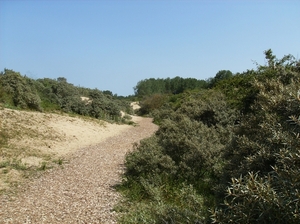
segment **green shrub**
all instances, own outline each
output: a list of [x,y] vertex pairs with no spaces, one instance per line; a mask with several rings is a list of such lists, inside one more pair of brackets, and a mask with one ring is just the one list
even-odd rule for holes
[[[233,123],[235,118],[234,114],[229,114],[233,111],[227,106],[224,96],[222,94],[209,90],[211,91],[191,92],[183,94],[181,106],[175,110],[169,109],[165,105],[160,108],[163,110],[154,110],[153,113],[161,120],[159,129],[154,136],[144,141],[126,156],[126,170],[123,185],[123,192],[130,198],[138,203],[141,201],[139,207],[143,208],[148,207],[149,211],[145,213],[134,206],[132,209],[136,214],[133,219],[133,214],[129,211],[128,215],[134,220],[147,220],[146,222],[152,222],[150,220],[157,220],[153,223],[175,222],[188,223],[193,223],[197,220],[206,220],[209,215],[207,208],[213,206],[214,202],[213,197],[213,185],[218,182],[216,178],[220,175],[222,166],[221,156],[221,150],[230,142]],[[184,201],[187,198],[185,194],[187,190],[186,185],[195,192],[189,196],[197,198],[198,206],[187,206],[188,203],[192,203],[191,199]],[[154,206],[159,202],[161,206]]]
[[300,195],[299,191],[300,187],[300,172],[299,168],[300,164],[300,152],[299,147],[295,152],[285,148],[275,155],[277,158],[277,162],[272,171],[267,175],[260,176],[262,175],[250,173],[242,177],[232,179],[232,183],[228,190],[227,196],[223,208],[215,210],[213,213],[213,219],[215,223],[288,223],[295,224],[300,222]]
[[139,110],[139,114],[142,115],[148,114],[155,110],[155,109],[159,109],[166,101],[166,95],[160,94],[155,94],[147,97],[142,101],[140,103],[141,108]]
[[215,87],[215,89],[220,91],[225,94],[226,98],[226,101],[233,107],[245,114],[249,112],[251,112],[251,105],[255,102],[257,94],[260,90],[254,87],[253,84],[254,79],[256,76],[256,72],[252,70],[248,70],[245,72],[240,74],[240,73],[237,74],[228,79],[223,80],[219,81]]
[[255,102],[251,107],[252,112],[242,117],[241,123],[235,130],[235,136],[233,141],[228,146],[224,152],[223,157],[226,162],[221,180],[224,189],[230,179],[232,179],[232,183],[229,187],[226,196],[225,203],[217,208],[213,214],[214,221],[217,223],[299,223],[299,212],[300,166],[299,153],[300,143],[299,139],[300,131],[299,119],[300,109],[300,102],[297,95],[300,82],[299,69],[290,66],[295,62],[290,63],[284,60],[276,60],[270,56],[269,66],[259,68],[260,73],[253,85],[255,88],[260,89]]
[[125,162],[126,170],[125,175],[126,179],[131,180],[138,181],[142,178],[147,179],[152,179],[153,183],[162,184],[166,179],[170,179],[176,172],[176,168],[173,160],[167,155],[163,154],[162,148],[158,144],[157,138],[155,136],[141,141],[140,145],[136,145],[133,152],[129,153],[126,157]]
[[200,223],[205,220],[206,214],[201,213],[200,207],[203,207],[203,198],[199,195],[196,192],[191,185],[183,185],[175,187],[171,187],[167,185],[159,186],[155,186],[147,182],[142,182],[149,195],[151,195],[151,200],[137,201],[133,203],[128,201],[124,202],[122,206],[118,205],[117,211],[124,213],[120,216],[119,221],[121,223],[162,223],[160,224],[169,223]]
[[1,88],[0,92],[5,92],[5,94],[2,93],[2,102],[9,105],[17,107],[23,109],[31,109],[40,111],[42,110],[41,105],[41,100],[38,94],[36,89],[31,85],[30,81],[27,77],[23,77],[18,73],[11,70],[5,69],[0,75],[0,80]]

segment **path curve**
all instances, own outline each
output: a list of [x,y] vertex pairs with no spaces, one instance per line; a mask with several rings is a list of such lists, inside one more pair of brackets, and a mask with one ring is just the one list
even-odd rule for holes
[[68,164],[63,165],[63,168],[59,168],[46,171],[44,175],[30,182],[25,189],[14,198],[3,195],[0,198],[0,223],[101,223],[116,223],[116,214],[112,210],[114,206],[120,198],[120,195],[116,192],[112,186],[120,182],[120,176],[123,171],[123,163],[125,154],[132,148],[133,143],[138,142],[142,139],[150,136],[157,130],[157,126],[152,123],[152,119],[148,118],[134,117],[137,126],[128,128],[125,132],[107,139],[103,142],[91,147],[81,149],[74,153]]

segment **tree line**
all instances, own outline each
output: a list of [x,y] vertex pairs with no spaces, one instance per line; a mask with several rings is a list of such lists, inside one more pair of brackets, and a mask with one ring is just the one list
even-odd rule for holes
[[135,96],[139,98],[147,97],[154,94],[179,94],[185,92],[183,91],[198,89],[198,90],[202,89],[206,89],[214,87],[218,82],[222,80],[227,79],[233,76],[232,72],[228,70],[221,70],[212,78],[205,80],[199,80],[195,78],[184,78],[177,76],[173,78],[156,78],[158,79],[153,78],[145,79],[138,82],[134,88]]

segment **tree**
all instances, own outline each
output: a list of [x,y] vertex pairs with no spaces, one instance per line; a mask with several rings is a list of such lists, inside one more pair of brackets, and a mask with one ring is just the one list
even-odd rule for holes
[[67,83],[67,79],[63,77],[58,77],[57,80],[58,82],[62,82]]
[[216,86],[216,84],[222,80],[228,79],[232,77],[233,75],[233,73],[231,71],[227,70],[220,70],[215,76],[215,77],[210,80],[210,86],[211,88]]

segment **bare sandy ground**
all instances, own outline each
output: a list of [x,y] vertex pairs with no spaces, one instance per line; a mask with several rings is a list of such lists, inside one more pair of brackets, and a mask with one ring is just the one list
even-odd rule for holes
[[29,112],[6,109],[0,111],[0,115],[3,119],[2,123],[2,127],[7,130],[12,129],[18,133],[9,140],[10,145],[18,145],[18,147],[37,148],[41,151],[47,153],[52,153],[58,155],[65,155],[72,152],[78,148],[94,144],[100,142],[113,135],[114,135],[124,130],[130,126],[124,125],[112,124],[94,119],[83,118],[79,117],[72,117],[68,115],[63,115],[47,113]]
[[[114,136],[132,127],[128,125],[111,124],[106,122],[91,118],[71,116],[66,114],[43,113],[37,112],[28,112],[1,108],[0,111],[0,132],[5,132],[8,142],[4,146],[0,146],[0,163],[4,164],[8,162],[13,163],[17,163],[26,167],[39,167],[46,163],[50,164],[51,162],[65,159],[78,149],[94,145],[104,141],[110,137]],[[9,166],[2,165],[0,168],[0,191],[10,188],[12,184],[16,185],[21,181],[24,174],[22,170],[18,169],[14,169]],[[132,121],[137,122],[140,118],[134,116]],[[137,104],[133,103],[134,107],[138,108]]]
[[133,109],[134,110],[136,110],[140,108],[139,103],[137,102],[133,102],[132,101],[131,106]]

